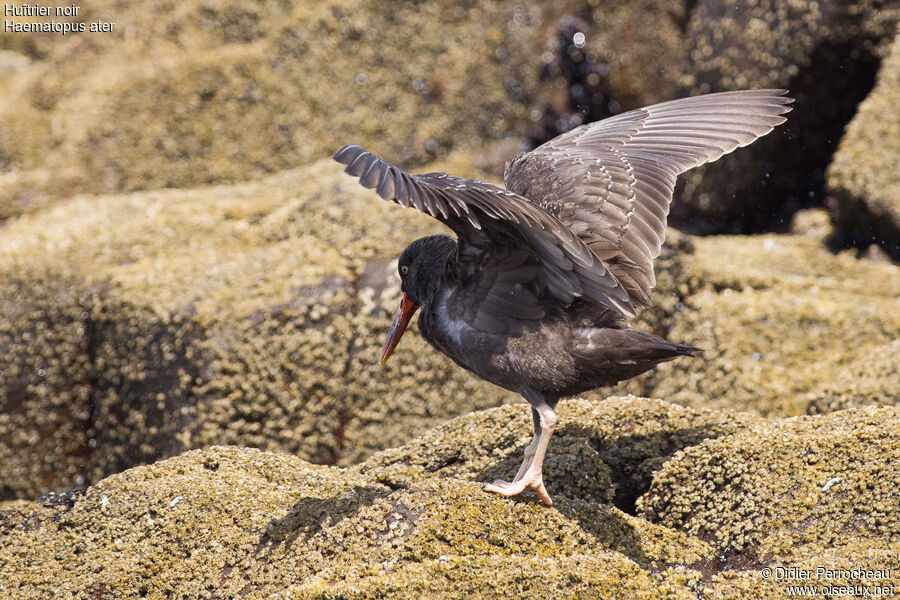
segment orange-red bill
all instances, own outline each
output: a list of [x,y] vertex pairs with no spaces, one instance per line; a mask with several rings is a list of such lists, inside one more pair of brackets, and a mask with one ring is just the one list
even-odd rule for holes
[[416,311],[420,305],[408,300],[405,291],[400,306],[394,318],[388,333],[387,338],[381,353],[380,364],[384,365],[398,344],[410,321]]

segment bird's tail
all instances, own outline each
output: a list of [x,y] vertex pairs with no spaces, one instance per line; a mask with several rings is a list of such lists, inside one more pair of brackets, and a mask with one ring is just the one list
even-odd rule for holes
[[696,353],[701,353],[704,351],[702,349],[689,345],[666,342],[671,348],[672,352],[676,353],[676,356],[683,356],[696,357]]

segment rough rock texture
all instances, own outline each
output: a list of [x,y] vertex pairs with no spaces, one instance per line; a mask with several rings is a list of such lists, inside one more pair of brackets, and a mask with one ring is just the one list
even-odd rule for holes
[[731,236],[692,238],[694,252],[681,256],[678,287],[681,302],[673,316],[667,338],[703,348],[702,359],[667,363],[657,368],[652,394],[688,405],[728,407],[779,416],[799,415],[831,405],[841,407],[871,402],[894,404],[900,400],[900,375],[896,363],[896,342],[900,337],[900,268],[893,264],[858,260],[848,252],[832,255],[813,236],[771,235],[747,237]]
[[[377,353],[399,296],[393,260],[407,241],[440,227],[428,219],[380,201],[326,161],[247,185],[88,197],[8,222],[0,255],[0,359],[0,491],[3,498],[27,497],[92,481],[118,470],[204,445],[230,443],[291,452],[314,462],[352,464],[459,414],[517,399],[514,395],[475,379],[426,346],[415,333],[409,334],[385,369],[377,367]],[[659,283],[654,302],[633,325],[705,349],[702,359],[678,360],[619,387],[617,391],[660,395],[694,406],[726,406],[773,415],[794,415],[868,403],[896,404],[900,384],[890,345],[900,336],[897,266],[827,254],[815,236],[772,236],[756,238],[691,238],[671,230],[668,247],[658,261]],[[433,168],[479,176],[460,154]]]
[[[526,109],[511,93],[504,77],[537,79],[533,69],[522,68],[530,51],[532,26],[506,27],[514,16],[508,2],[468,7],[427,3],[410,10],[387,10],[373,2],[186,2],[124,3],[111,0],[90,3],[82,17],[87,21],[101,16],[119,23],[115,32],[102,35],[70,35],[53,43],[0,102],[0,158],[23,179],[6,187],[6,201],[23,204],[42,201],[37,172],[71,169],[80,176],[78,191],[120,191],[246,179],[329,156],[349,138],[395,156],[420,163],[464,140],[501,137],[512,123],[526,123]],[[503,58],[495,53],[502,46],[507,52]]]
[[[561,403],[558,410],[560,425],[552,440],[553,450],[546,462],[546,485],[550,494],[562,494],[568,497],[611,502],[626,512],[633,512],[635,499],[647,489],[652,471],[664,460],[678,450],[707,438],[721,436],[747,427],[758,419],[744,413],[726,416],[706,410],[693,410],[655,400],[629,396],[596,401],[579,399]],[[430,477],[449,477],[487,481],[512,477],[521,463],[523,450],[532,438],[531,414],[520,403],[458,418],[400,447],[381,452],[352,469],[392,487],[407,487],[413,482]],[[466,444],[458,444],[456,440],[465,439],[468,431],[478,434]]]
[[[423,597],[524,598],[561,596],[659,598],[788,598],[787,582],[763,578],[761,568],[783,566],[899,569],[897,547],[900,528],[891,495],[900,483],[897,408],[856,409],[830,415],[761,423],[746,415],[717,414],[639,398],[620,398],[601,403],[579,400],[561,402],[560,437],[551,443],[552,470],[565,463],[574,475],[581,460],[589,473],[602,463],[612,473],[630,464],[637,471],[651,456],[653,484],[635,517],[605,503],[609,488],[561,485],[568,477],[556,478],[552,508],[526,497],[513,501],[482,492],[477,481],[491,475],[483,468],[521,450],[529,434],[526,405],[502,407],[463,417],[401,448],[380,454],[353,471],[311,465],[295,457],[235,447],[213,447],[111,476],[88,489],[7,504],[0,514],[0,596],[9,597],[201,598],[215,596],[261,598],[410,598]],[[864,584],[900,584],[896,576]],[[457,454],[457,466],[438,457]],[[576,440],[591,451],[573,451]],[[697,513],[683,510],[688,501]]]
[[[317,462],[356,461],[386,446],[399,444],[440,421],[477,408],[495,405],[508,395],[463,373],[411,334],[385,369],[377,367],[377,352],[400,295],[393,260],[411,238],[440,230],[437,222],[377,200],[341,173],[338,164],[326,162],[242,186],[110,196],[83,197],[39,214],[24,216],[5,225],[0,253],[0,491],[3,497],[34,496],[49,490],[70,487],[138,463],[212,443],[238,443],[292,452]],[[444,169],[466,172],[465,163],[449,163]]]
[[0,164],[5,172],[0,189],[0,218],[33,210],[76,192],[110,192],[244,180],[318,160],[351,140],[410,165],[421,165],[458,147],[474,147],[512,135],[527,136],[534,122],[530,116],[564,90],[557,80],[538,82],[545,54],[553,60],[556,24],[567,14],[582,14],[588,36],[585,49],[610,62],[612,83],[627,98],[644,103],[672,98],[684,51],[679,26],[685,8],[678,2],[642,2],[638,11],[630,1],[584,3],[571,1],[526,5],[515,1],[406,3],[389,10],[374,1],[247,2],[198,0],[145,3],[98,0],[85,3],[80,18],[84,23],[100,18],[118,23],[113,33],[34,36],[12,33],[0,35],[15,77],[6,89],[0,87]]
[[806,411],[810,413],[827,413],[847,408],[869,405],[900,405],[900,337],[896,337],[892,342],[872,347],[845,361],[840,361],[839,367],[830,372],[827,378],[809,394],[810,401]]
[[[695,92],[711,80],[737,85],[736,70],[768,85],[795,71],[787,57],[842,40],[871,57],[897,11],[895,4],[810,4],[778,32],[783,44],[768,54],[727,52],[709,54],[712,42],[752,49],[770,43],[765,17],[740,28],[762,8],[753,2],[726,17],[709,1],[692,6],[677,2],[417,3],[391,12],[370,1],[236,3],[230,0],[142,3],[98,0],[84,4],[80,20],[115,19],[120,26],[111,35],[0,35],[0,219],[0,245],[0,498],[26,497],[95,480],[117,470],[217,442],[293,452],[316,463],[352,464],[449,418],[515,398],[461,372],[411,334],[385,370],[374,366],[381,337],[397,300],[393,259],[409,239],[439,230],[434,223],[382,203],[320,159],[347,141],[360,142],[405,165],[443,157],[433,168],[476,177],[474,146],[517,148],[545,107],[565,109],[575,87],[560,65],[589,62],[584,84],[602,74],[625,108],[677,96],[688,63]],[[723,404],[769,414],[797,414],[873,402],[892,405],[897,397],[896,370],[888,361],[865,362],[861,355],[882,356],[897,337],[896,268],[853,264],[785,238],[793,270],[785,278],[763,242],[704,241],[688,264],[694,242],[673,232],[659,264],[658,292],[635,326],[707,348],[706,360],[679,360],[616,390],[657,394],[697,406]],[[181,186],[249,178],[306,162],[300,169],[232,187],[70,197],[76,192]],[[726,265],[733,244],[759,268],[752,279]],[[836,375],[825,383],[813,380],[825,366]],[[705,24],[721,21],[719,41]],[[819,272],[806,261],[830,265]]]
[[746,233],[776,229],[784,231],[794,210],[806,206],[824,204],[824,173],[846,125],[873,85],[880,60],[895,34],[900,16],[900,4],[892,0],[861,0],[847,3],[839,0],[791,0],[734,2],[719,0],[699,0],[691,11],[686,33],[688,48],[685,86],[694,94],[757,87],[788,88],[796,101],[787,122],[766,137],[708,167],[693,170],[684,177],[681,201],[673,206],[673,222],[693,232]]
[[[667,462],[655,475],[650,490],[638,503],[641,514],[651,521],[695,535],[715,546],[717,550],[762,562],[804,559],[821,554],[853,556],[860,560],[853,567],[891,569],[900,582],[900,514],[897,510],[896,491],[900,485],[900,432],[896,426],[900,414],[900,407],[881,408],[867,407],[814,417],[800,417],[773,421],[724,438],[706,440]],[[866,557],[867,549],[876,550]]]
[[879,71],[877,85],[861,105],[856,115],[848,127],[828,171],[829,190],[834,196],[833,218],[839,231],[839,241],[865,247],[873,243],[881,245],[896,260],[900,260],[900,112],[897,108],[900,104],[900,35],[898,35]]

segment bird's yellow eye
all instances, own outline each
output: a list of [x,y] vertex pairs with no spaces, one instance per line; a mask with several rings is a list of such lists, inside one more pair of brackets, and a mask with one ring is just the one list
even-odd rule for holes
[[407,275],[409,271],[409,267],[406,265],[402,265],[399,270],[401,275],[403,276]]

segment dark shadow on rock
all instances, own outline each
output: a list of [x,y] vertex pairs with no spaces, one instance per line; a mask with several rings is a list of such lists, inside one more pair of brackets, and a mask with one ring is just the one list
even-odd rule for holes
[[390,495],[393,490],[371,486],[355,486],[342,496],[321,498],[315,497],[306,497],[299,500],[288,512],[285,516],[270,522],[261,538],[257,547],[258,552],[267,548],[266,554],[270,554],[274,549],[283,544],[289,549],[300,535],[307,541],[325,526],[332,526],[346,518],[354,516],[363,508],[372,504],[375,500]]
[[73,508],[78,500],[85,494],[85,488],[79,487],[59,493],[52,492],[41,496],[35,502],[41,506],[36,511],[33,504],[28,505],[25,509],[15,508],[0,511],[0,535],[7,533],[19,527],[26,531],[38,530],[44,522],[51,521],[57,524],[61,530],[67,527],[63,518],[65,514]]
[[[647,434],[603,435],[592,429],[574,423],[561,426],[551,440],[546,465],[551,462],[557,449],[556,458],[564,458],[556,465],[556,470],[545,469],[544,481],[550,494],[554,499],[553,509],[580,525],[583,530],[598,539],[604,547],[623,554],[644,568],[653,570],[662,567],[649,559],[643,549],[640,537],[634,527],[621,514],[636,515],[636,500],[649,489],[654,474],[677,450],[729,433],[728,429],[715,424],[654,432]],[[525,448],[523,443],[511,456],[480,471],[474,479],[487,482],[496,479],[510,479],[518,468]],[[574,440],[580,440],[583,446],[589,446],[594,460],[584,464],[585,454],[577,457],[564,451],[576,447]],[[538,502],[534,493],[529,490],[513,500],[517,502]],[[589,485],[593,480],[598,486],[593,489]],[[565,450],[559,455],[560,446]]]
[[[686,188],[684,178],[680,178],[668,223],[686,232],[699,235],[718,234],[752,234],[766,231],[785,232],[789,230],[792,217],[798,210],[826,204],[825,173],[846,127],[874,85],[881,59],[873,52],[878,40],[862,37],[846,41],[823,41],[810,52],[796,76],[781,83],[795,100],[786,122],[768,135],[749,146],[724,157],[709,167],[701,185],[690,197],[682,193]],[[698,75],[698,84],[707,84],[712,92],[727,91],[719,84],[722,74],[714,70]],[[851,238],[841,238],[843,244],[852,244]]]
[[654,473],[677,451],[687,447],[696,445],[706,439],[719,437],[731,433],[713,424],[703,426],[653,432],[649,434],[633,434],[601,439],[592,430],[576,425],[571,426],[570,435],[582,435],[589,438],[592,445],[609,469],[614,492],[612,503],[626,514],[636,515],[636,500],[649,489]]
[[652,570],[655,566],[643,551],[639,535],[634,526],[622,517],[620,513],[612,509],[607,505],[600,505],[581,500],[561,498],[558,502],[554,502],[554,508],[568,518],[579,523],[582,530],[598,539],[606,549],[622,553],[643,568]]
[[[644,568],[650,568],[654,566],[644,553],[639,536],[632,525],[603,498],[604,490],[598,488],[596,496],[579,496],[572,494],[585,490],[583,486],[570,486],[568,480],[574,478],[583,465],[572,463],[572,469],[557,474],[545,468],[544,482],[555,503],[546,510],[556,510],[569,519],[578,523],[582,530],[598,539],[604,548],[624,554]],[[474,477],[477,481],[488,482],[498,479],[510,480],[519,468],[526,445],[522,444],[512,455],[482,470]],[[590,430],[575,425],[560,428],[551,440],[547,460],[552,459],[554,442],[567,438],[580,437],[585,443],[590,444],[590,436],[584,433]],[[527,490],[520,495],[507,500],[512,502],[540,504],[534,491]],[[604,468],[602,479],[608,481]]]
[[[678,450],[695,445],[707,439],[729,434],[727,429],[711,424],[704,426],[654,432],[646,435],[636,434],[616,436],[601,436],[594,430],[574,423],[561,426],[550,441],[544,475],[545,484],[551,496],[562,493],[568,496],[590,502],[605,502],[611,497],[612,504],[627,514],[635,515],[637,499],[649,489],[653,474]],[[578,462],[582,457],[574,458],[561,473],[546,469],[546,465],[554,456],[554,447],[559,448],[559,443],[566,438],[581,438],[589,445],[608,469],[609,480],[612,490],[597,489],[595,494],[585,489],[580,480],[584,478],[588,469],[597,471],[597,465],[590,466]],[[521,463],[525,447],[522,443],[509,457],[482,470],[473,478],[478,481],[488,482],[498,479],[511,480]],[[598,472],[597,481],[603,480]]]
[[556,52],[551,61],[542,65],[539,76],[541,81],[549,84],[560,79],[566,82],[566,106],[545,105],[541,110],[541,117],[529,135],[531,146],[536,147],[580,125],[605,119],[619,112],[621,107],[613,98],[613,90],[608,78],[609,68],[597,55],[587,50],[584,44],[584,32],[592,30],[592,16],[589,10],[581,10],[579,16],[566,16],[560,19],[556,34]]

